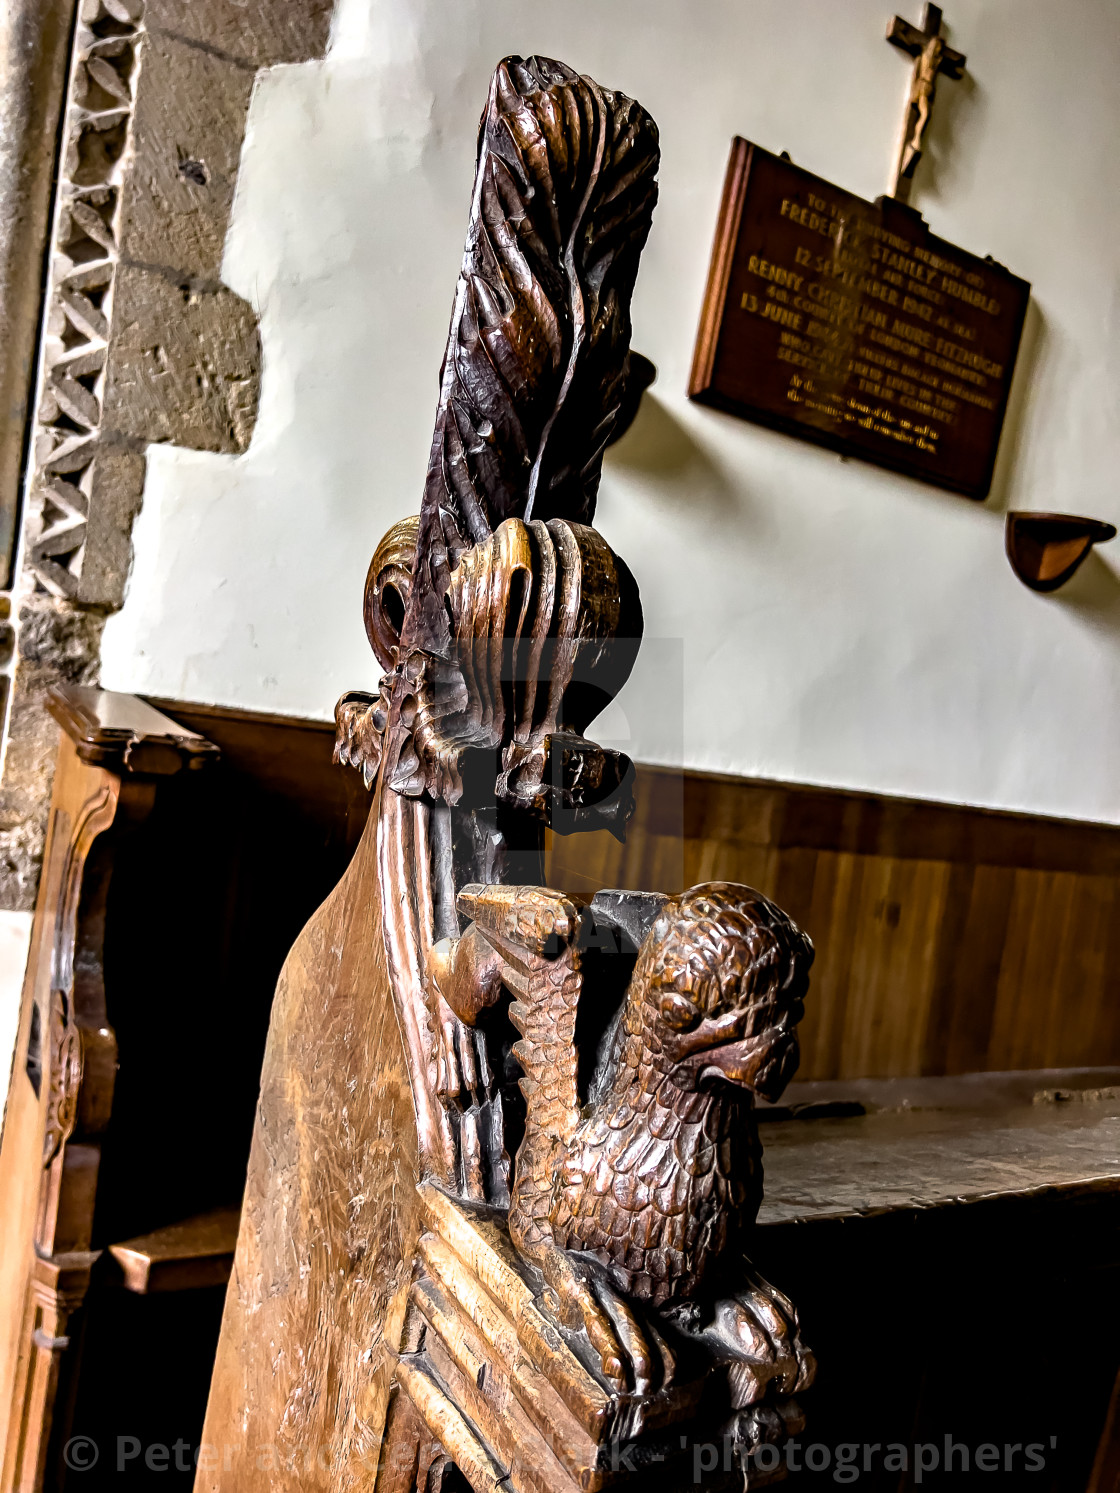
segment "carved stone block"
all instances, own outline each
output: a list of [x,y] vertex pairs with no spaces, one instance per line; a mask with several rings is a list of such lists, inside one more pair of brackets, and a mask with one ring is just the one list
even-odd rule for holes
[[[8,334],[0,366],[10,424],[0,450],[0,552],[17,520],[27,407],[32,425],[22,575],[0,582],[34,598],[16,603],[0,595],[0,653],[11,612],[28,613],[33,629],[52,608],[58,634],[86,640],[80,667],[68,647],[54,682],[83,682],[96,677],[103,616],[122,604],[131,557],[131,528],[143,496],[145,447],[155,441],[220,452],[243,452],[251,437],[257,409],[261,349],[253,311],[220,281],[220,266],[251,92],[257,68],[322,54],[328,39],[333,0],[49,0],[12,9],[11,25],[0,25],[0,44],[11,46],[13,174],[0,172],[0,302]],[[9,872],[0,871],[0,899],[6,907],[27,907],[33,898],[50,788],[51,753],[38,753],[43,717],[40,669],[21,666],[15,683],[0,832]],[[57,221],[48,256],[41,377],[32,389],[51,178],[58,182]],[[10,770],[32,757],[35,771]],[[0,664],[0,697],[9,683]]]
[[335,0],[301,0],[298,5],[277,3],[273,0],[146,0],[145,13],[149,30],[168,33],[224,54],[254,69],[299,61],[322,54],[327,44]]
[[[138,90],[132,121],[132,139],[136,162],[124,181],[119,236],[121,255],[142,264],[171,266],[184,276],[219,282],[222,257],[241,153],[241,140],[255,74],[254,68],[149,28],[142,49],[143,87]],[[182,9],[198,12],[197,4]]]
[[166,441],[201,450],[236,453],[246,449],[255,424],[259,391],[260,344],[256,316],[248,304],[225,286],[199,286],[188,277],[172,276],[160,270],[127,265],[119,268],[116,287],[113,357],[108,366],[104,398],[104,419],[114,434],[142,441]]

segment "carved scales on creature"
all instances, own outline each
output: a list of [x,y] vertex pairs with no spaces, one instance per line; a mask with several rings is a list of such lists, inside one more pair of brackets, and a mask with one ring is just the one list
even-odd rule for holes
[[814,1374],[791,1303],[749,1269],[742,1248],[763,1193],[752,1093],[774,1099],[793,1073],[812,945],[777,907],[748,887],[709,883],[670,900],[653,894],[601,893],[587,905],[543,886],[543,834],[607,826],[621,836],[632,808],[630,761],[587,740],[585,729],[629,677],[643,626],[637,589],[625,565],[591,526],[605,446],[626,427],[653,369],[630,351],[630,299],[656,199],[657,129],[641,106],[546,58],[508,58],[495,69],[482,125],[468,231],[443,367],[431,457],[419,516],[397,524],[376,549],[365,587],[366,632],[385,673],[377,696],[349,694],[339,702],[337,755],[374,789],[388,965],[416,1106],[428,1226],[404,1335],[379,1482],[394,1489],[434,1484],[454,1464],[478,1490],[506,1477],[515,1490],[600,1486],[622,1441],[672,1479],[681,1430],[721,1423],[742,1453],[798,1424],[793,1396]]

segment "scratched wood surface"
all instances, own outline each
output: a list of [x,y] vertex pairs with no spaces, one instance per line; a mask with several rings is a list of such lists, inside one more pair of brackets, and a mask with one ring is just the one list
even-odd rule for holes
[[985,1199],[1102,1192],[1120,1195],[1120,1088],[1109,1099],[1008,1105],[987,1114],[965,1109],[910,1110],[845,1118],[781,1121],[764,1127],[766,1191],[758,1222],[761,1227],[942,1207],[962,1207]]
[[272,1015],[242,1220],[208,1407],[196,1489],[262,1493],[279,1485],[341,1493],[373,1482],[390,1381],[389,1347],[397,1347],[419,1227],[416,1182],[417,1147],[412,1098],[386,971],[376,873],[376,813],[372,813],[358,850],[342,881],[300,935],[282,971]]
[[548,883],[569,892],[591,893],[603,885],[673,892],[700,880],[723,879],[754,885],[781,905],[812,936],[818,952],[801,1032],[800,1080],[1106,1064],[1120,1061],[1120,828],[1039,817],[644,767],[638,769],[635,815],[624,846],[605,833],[549,840]]

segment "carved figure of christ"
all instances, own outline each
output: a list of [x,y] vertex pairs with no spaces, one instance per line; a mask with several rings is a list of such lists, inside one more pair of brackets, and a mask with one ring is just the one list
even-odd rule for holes
[[966,56],[948,47],[940,33],[943,12],[937,5],[925,4],[920,29],[896,14],[890,23],[887,32],[887,40],[915,59],[892,187],[892,195],[899,200],[907,202],[915,170],[923,151],[925,132],[931,116],[938,75],[943,74],[955,80],[962,78]]

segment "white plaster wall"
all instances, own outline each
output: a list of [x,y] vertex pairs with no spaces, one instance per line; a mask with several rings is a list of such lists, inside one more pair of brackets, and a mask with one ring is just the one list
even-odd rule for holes
[[17,1040],[22,988],[31,937],[33,913],[0,909],[0,1127],[5,1112]]
[[640,580],[649,636],[684,639],[684,727],[673,649],[652,648],[606,734],[644,759],[715,769],[1120,822],[1120,544],[1095,556],[1057,597],[1037,597],[1015,581],[1003,554],[1003,508],[1061,509],[1120,521],[1120,182],[1114,160],[1120,128],[1120,27],[1115,0],[953,0],[951,41],[969,54],[967,81],[941,84],[931,146],[914,199],[936,232],[1029,278],[1035,294],[992,497],[984,507],[687,403],[686,381],[729,141],[738,132],[869,198],[884,189],[909,73],[903,57],[882,39],[892,0],[341,0],[329,58],[262,77],[254,98],[226,263],[226,279],[261,310],[265,354],[262,412],[251,450],[239,460],[154,448],[126,606],[106,629],[103,678],[109,687],[325,717],[343,688],[373,686],[376,670],[359,623],[364,567],[389,522],[418,508],[446,328],[468,208],[477,120],[493,63],[506,52],[543,51],[641,99],[662,129],[661,195],[634,302],[634,345],[656,361],[660,377],[632,431],[607,457],[597,523]]

